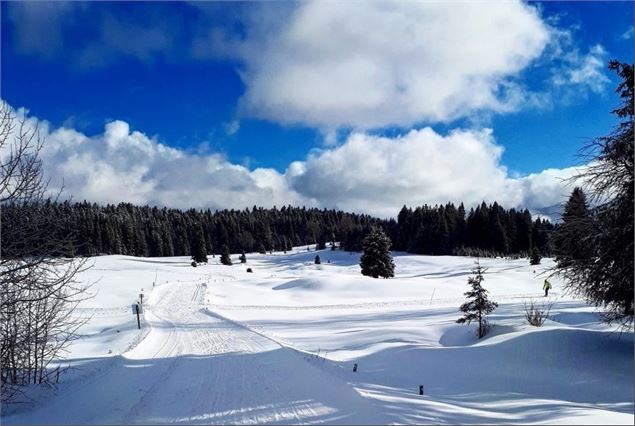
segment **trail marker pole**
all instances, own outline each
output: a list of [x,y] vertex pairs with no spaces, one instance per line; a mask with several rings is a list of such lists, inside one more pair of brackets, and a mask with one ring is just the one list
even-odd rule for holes
[[140,326],[140,319],[139,306],[137,303],[136,308],[136,312],[138,325],[138,329],[142,328]]
[[138,326],[138,329],[140,329],[140,316],[141,308],[139,304],[137,303],[136,303],[132,305],[132,308],[133,314],[136,314]]

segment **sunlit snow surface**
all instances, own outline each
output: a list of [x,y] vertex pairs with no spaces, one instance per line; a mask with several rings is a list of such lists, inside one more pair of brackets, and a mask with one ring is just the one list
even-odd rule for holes
[[[32,403],[2,407],[2,424],[223,423],[316,423],[351,424],[422,423],[614,423],[633,424],[633,331],[619,333],[600,323],[598,313],[563,292],[561,281],[549,278],[554,288],[546,299],[541,287],[552,261],[544,258],[542,265],[530,267],[527,260],[481,259],[487,270],[484,285],[500,306],[491,316],[492,332],[479,342],[473,326],[455,324],[475,259],[464,257],[438,257],[395,254],[396,278],[376,280],[359,275],[359,254],[326,250],[319,252],[323,264],[314,265],[315,251],[298,248],[287,254],[247,254],[248,264],[220,265],[218,257],[210,259],[210,264],[192,268],[188,258],[142,258],[111,256],[93,258],[94,267],[81,275],[82,281],[93,282],[94,297],[82,303],[78,314],[91,319],[81,330],[83,337],[74,343],[62,364],[71,366],[56,389],[31,390]],[[553,303],[549,319],[542,328],[529,327],[524,319],[523,302],[533,299],[541,304]],[[139,332],[131,308],[142,288],[145,298],[142,328]],[[425,396],[418,395],[419,384],[424,386]]]

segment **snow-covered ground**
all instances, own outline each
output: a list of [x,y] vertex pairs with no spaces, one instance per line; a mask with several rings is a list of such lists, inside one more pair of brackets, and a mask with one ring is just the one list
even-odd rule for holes
[[[527,260],[481,259],[487,269],[484,285],[500,306],[491,316],[492,330],[481,342],[475,337],[475,327],[456,324],[474,259],[465,257],[436,257],[395,254],[396,278],[387,280],[362,277],[359,272],[359,254],[328,250],[320,251],[322,265],[312,263],[316,253],[297,248],[290,254],[248,255],[248,264],[220,265],[217,258],[194,269],[187,258],[140,258],[113,255],[94,258],[94,267],[80,277],[93,285],[94,298],[83,302],[78,313],[91,319],[81,330],[83,337],[72,345],[64,363],[71,366],[57,389],[37,390],[30,405],[2,406],[2,424],[223,423],[329,423],[354,424],[417,423],[586,423],[633,424],[633,332],[619,333],[599,322],[598,314],[581,302],[564,294],[559,280],[550,280],[554,287],[548,298],[542,297],[543,272],[553,263],[545,258],[540,266],[529,266]],[[523,302],[553,303],[549,319],[541,329],[525,324]],[[142,289],[145,296],[142,328],[139,332],[130,308]],[[424,396],[418,394],[419,386],[424,385]]]

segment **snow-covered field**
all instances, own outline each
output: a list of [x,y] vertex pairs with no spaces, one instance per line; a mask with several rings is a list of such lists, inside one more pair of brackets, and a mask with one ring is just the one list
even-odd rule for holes
[[[33,403],[2,407],[2,424],[173,423],[329,423],[354,424],[417,423],[608,423],[633,424],[633,332],[617,333],[601,323],[593,309],[563,293],[561,283],[554,279],[549,298],[542,297],[543,271],[553,264],[546,258],[540,266],[529,266],[527,260],[482,259],[481,264],[487,268],[484,285],[500,306],[491,317],[493,329],[481,342],[475,337],[475,327],[455,324],[474,260],[466,257],[436,257],[395,254],[396,278],[387,280],[362,277],[359,272],[359,254],[321,250],[322,266],[312,263],[316,252],[297,248],[290,254],[248,255],[248,264],[220,265],[217,258],[194,269],[187,258],[144,258],[109,256],[94,258],[94,267],[80,277],[93,285],[95,297],[82,303],[79,314],[92,317],[81,331],[84,336],[73,344],[63,364],[72,366],[57,388],[32,393]],[[542,328],[527,326],[522,304],[533,298],[540,303],[553,303],[550,318]],[[145,295],[142,328],[139,332],[130,308],[142,290]],[[425,395],[418,395],[419,386],[423,384]]]

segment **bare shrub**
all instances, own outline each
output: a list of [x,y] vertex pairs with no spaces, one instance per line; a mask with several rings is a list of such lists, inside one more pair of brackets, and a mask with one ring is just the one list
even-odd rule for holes
[[[31,125],[24,115],[18,119],[7,103],[1,103],[0,108],[0,283],[2,290],[0,294],[0,392],[2,403],[15,402],[26,386],[57,383],[60,370],[48,368],[54,360],[60,360],[68,343],[76,337],[76,331],[83,321],[73,314],[75,307],[86,295],[87,287],[74,280],[77,273],[87,268],[86,260],[73,258],[75,236],[63,231],[63,225],[50,215],[37,213],[41,209],[48,209],[51,204],[39,154],[43,145],[36,126]],[[16,210],[7,206],[30,205],[34,214],[17,214]]]
[[529,302],[525,301],[524,304],[524,309],[525,317],[527,321],[530,325],[538,327],[542,326],[545,321],[548,317],[550,313],[553,303],[544,303],[540,304],[531,299]]

